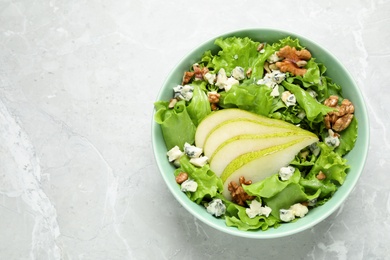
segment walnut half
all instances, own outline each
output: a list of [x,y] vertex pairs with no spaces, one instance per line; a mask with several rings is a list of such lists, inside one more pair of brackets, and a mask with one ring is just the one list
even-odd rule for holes
[[330,96],[329,98],[324,101],[324,105],[337,109],[337,111],[333,111],[328,113],[325,117],[324,122],[325,120],[325,125],[327,129],[332,129],[338,132],[345,130],[350,124],[352,122],[354,110],[354,106],[353,106],[352,102],[347,99],[342,100],[340,107],[338,104],[338,96]]
[[239,184],[235,183],[237,182],[231,181],[228,185],[228,189],[230,192],[232,197],[232,201],[238,204],[238,205],[245,206],[247,200],[252,200],[256,198],[247,194],[242,187],[242,184],[246,185],[250,185],[252,183],[249,179],[249,181],[246,181],[244,177],[242,175],[239,179]]

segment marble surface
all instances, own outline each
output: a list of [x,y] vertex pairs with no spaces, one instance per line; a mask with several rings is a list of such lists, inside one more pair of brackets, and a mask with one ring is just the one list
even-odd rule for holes
[[[389,109],[390,55],[390,0],[262,1],[151,1],[74,1],[43,0],[39,1],[0,0],[0,259],[260,259],[390,259],[390,173]],[[371,143],[365,170],[352,194],[338,211],[311,229],[289,237],[267,240],[253,240],[230,236],[213,229],[194,218],[175,200],[166,187],[159,173],[152,153],[151,134],[153,103],[164,80],[175,64],[188,52],[201,43],[217,35],[239,28],[268,27],[291,31],[306,36],[328,49],[346,65],[360,87],[367,102],[371,126]]]

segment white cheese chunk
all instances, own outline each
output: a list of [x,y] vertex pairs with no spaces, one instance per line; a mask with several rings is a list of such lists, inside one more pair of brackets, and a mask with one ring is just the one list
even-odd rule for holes
[[245,75],[244,68],[238,66],[236,67],[232,70],[232,76],[237,80],[241,80],[245,79]]
[[204,79],[208,81],[208,83],[213,85],[214,84],[216,79],[216,75],[209,72],[208,72],[204,75]]
[[281,98],[284,103],[285,103],[287,107],[292,106],[296,104],[296,99],[295,95],[288,91],[284,91],[282,94]]
[[295,171],[295,168],[292,166],[286,166],[288,167],[284,167],[280,168],[279,173],[279,177],[280,175],[281,180],[285,181],[290,179]]
[[261,203],[256,200],[252,200],[251,205],[250,203],[249,208],[246,208],[246,214],[247,214],[249,218],[254,218],[254,217],[263,215],[267,217],[268,217],[272,210],[267,206],[262,207],[261,204]]
[[197,147],[189,144],[186,142],[184,145],[184,152],[188,157],[193,158],[199,158],[203,151],[202,148]]
[[208,213],[209,213],[217,217],[221,216],[221,215],[225,214],[226,210],[226,206],[224,204],[221,199],[213,199],[208,205],[206,208]]
[[328,131],[328,135],[325,139],[324,141],[329,147],[333,147],[334,148],[340,145],[340,141],[338,136],[330,129]]
[[295,216],[292,210],[288,209],[280,209],[279,214],[280,212],[280,219],[284,222],[289,222],[295,219]]
[[276,52],[272,54],[267,58],[267,61],[270,63],[274,63],[279,61],[283,59],[284,58],[280,58],[276,53]]
[[176,160],[180,158],[183,154],[183,153],[178,146],[176,146],[174,147],[167,152],[167,154],[169,162],[175,161]]
[[202,167],[207,164],[208,160],[208,157],[204,156],[196,158],[191,158],[189,162],[195,166],[200,167]]
[[181,100],[189,101],[192,99],[193,93],[193,87],[189,85],[181,86],[183,85],[179,85],[173,88],[174,92],[174,98]]
[[195,182],[195,181],[191,179],[188,179],[182,183],[181,186],[181,191],[185,192],[189,191],[190,192],[194,192],[196,191],[198,186],[197,182]]
[[296,217],[300,217],[301,218],[305,216],[308,212],[309,211],[307,206],[301,204],[301,203],[297,203],[293,205],[290,208],[293,212]]

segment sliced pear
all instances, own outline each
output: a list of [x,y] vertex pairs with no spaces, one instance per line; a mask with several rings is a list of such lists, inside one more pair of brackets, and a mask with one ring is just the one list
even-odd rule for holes
[[271,126],[277,126],[292,129],[297,127],[281,120],[273,119],[263,116],[259,115],[243,110],[235,108],[231,108],[229,109],[223,109],[212,113],[202,120],[200,124],[198,125],[195,137],[195,143],[197,147],[203,148],[206,139],[209,134],[212,130],[212,129],[216,127],[220,124],[226,121],[233,119],[243,118],[255,120]]
[[[230,200],[231,196],[227,185],[232,181],[238,182],[239,179],[242,175],[246,180],[250,180],[254,183],[264,179],[278,172],[280,168],[288,165],[294,158],[297,153],[302,149],[319,140],[313,133],[312,135],[303,137],[286,143],[277,145],[251,152],[241,154],[229,163],[222,173],[220,177],[224,185],[223,195]],[[237,145],[237,149],[240,149],[241,145]]]
[[266,121],[263,121],[246,118],[235,118],[223,122],[218,125],[211,130],[207,136],[203,146],[204,155],[210,158],[216,149],[223,143],[227,140],[234,137],[239,135],[250,134],[264,134],[268,133],[289,132],[294,132],[298,133],[302,131],[302,129],[293,125],[289,124],[288,127],[283,126],[275,125],[275,122],[270,123]]
[[229,139],[218,146],[213,153],[209,156],[210,167],[215,174],[219,177],[227,166],[231,162],[236,158],[243,154],[260,150],[290,142],[299,139],[308,135],[308,134],[302,131],[303,132],[282,132],[278,133],[258,134],[253,134],[239,135]]

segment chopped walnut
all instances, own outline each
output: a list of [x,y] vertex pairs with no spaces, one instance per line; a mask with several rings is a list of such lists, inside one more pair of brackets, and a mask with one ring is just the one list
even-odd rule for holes
[[347,128],[350,124],[353,118],[354,108],[353,104],[347,99],[345,99],[342,101],[340,106],[338,106],[338,97],[336,96],[330,96],[329,98],[324,101],[324,105],[337,109],[337,111],[333,111],[328,113],[325,117],[324,122],[325,120],[325,125],[327,129],[332,129],[338,132],[339,132]]
[[185,172],[180,172],[175,178],[175,179],[178,184],[180,184],[187,180],[188,178],[188,174]]
[[195,72],[186,71],[186,73],[185,71],[183,77],[182,81],[182,85],[184,85],[188,83],[189,83],[193,76],[194,76]]
[[306,72],[307,70],[303,68],[307,63],[307,60],[311,59],[311,54],[308,50],[304,49],[299,51],[294,47],[288,46],[288,45],[278,50],[280,51],[276,52],[277,56],[284,59],[280,62],[276,62],[276,66],[283,72],[289,72],[293,74],[294,75],[298,75],[303,76]]
[[239,184],[235,183],[237,182],[231,181],[228,185],[228,189],[230,192],[232,197],[232,201],[242,206],[244,206],[245,205],[247,200],[252,200],[256,198],[247,194],[242,187],[242,184],[246,185],[250,185],[252,183],[249,179],[249,181],[246,181],[244,177],[242,175],[239,179]]
[[260,43],[257,48],[257,52],[258,50],[259,52],[264,49],[264,45],[265,47],[264,43]]
[[323,180],[327,177],[326,176],[321,170],[316,176],[317,179],[319,180]]
[[168,108],[174,108],[175,104],[179,101],[175,98],[172,98],[169,103],[168,106]]
[[252,72],[252,68],[248,68],[248,70],[246,72],[246,76],[249,78],[251,76]]
[[219,103],[220,94],[214,91],[210,91],[212,92],[208,92],[208,99],[211,105],[211,109],[214,111],[218,109],[218,108],[217,104]]

